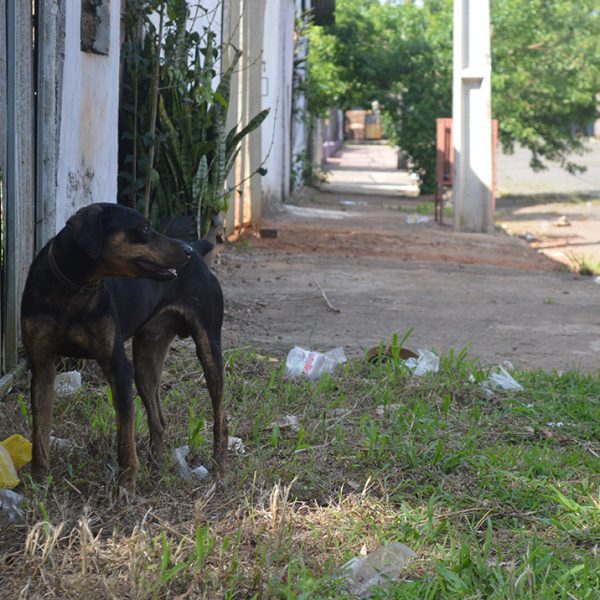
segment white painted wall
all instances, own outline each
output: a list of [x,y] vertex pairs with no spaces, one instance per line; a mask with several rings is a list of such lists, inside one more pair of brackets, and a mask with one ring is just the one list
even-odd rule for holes
[[264,35],[264,45],[262,79],[262,108],[270,108],[271,112],[262,126],[262,153],[266,158],[265,167],[268,173],[261,179],[263,194],[263,206],[266,212],[289,195],[291,148],[291,108],[295,4],[294,0],[266,0]]
[[57,232],[64,224],[67,218],[80,207],[93,202],[116,202],[117,189],[119,72],[121,0],[110,0],[110,46],[108,55],[99,55],[82,52],[80,48],[80,32],[81,0],[66,0],[65,53],[62,87],[62,105],[59,109],[60,119],[59,148],[57,166],[57,176],[56,213],[47,217],[54,219],[54,228]]

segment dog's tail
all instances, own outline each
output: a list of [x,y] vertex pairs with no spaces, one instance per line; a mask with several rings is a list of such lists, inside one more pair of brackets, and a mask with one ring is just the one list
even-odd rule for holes
[[195,251],[203,257],[207,255],[215,247],[212,243],[205,239],[201,239],[193,243],[192,245]]

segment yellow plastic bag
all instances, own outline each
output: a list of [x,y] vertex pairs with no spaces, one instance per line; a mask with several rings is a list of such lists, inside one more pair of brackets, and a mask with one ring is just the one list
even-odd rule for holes
[[11,458],[17,472],[24,466],[30,462],[32,458],[32,444],[24,437],[18,434],[14,434],[0,443],[8,452]]
[[13,463],[10,455],[6,448],[0,445],[0,489],[13,489],[18,485],[19,481],[14,464]]

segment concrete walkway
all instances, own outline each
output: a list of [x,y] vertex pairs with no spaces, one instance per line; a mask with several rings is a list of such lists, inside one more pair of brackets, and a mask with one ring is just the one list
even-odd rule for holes
[[319,186],[322,191],[339,193],[372,194],[391,196],[417,197],[419,192],[415,177],[406,171],[397,169],[397,151],[386,143],[379,143],[351,144],[346,143],[333,157],[329,158],[325,166],[328,173],[327,181]]
[[[413,330],[407,347],[443,351],[466,349],[488,366],[510,360],[516,367],[562,370],[573,368],[596,372],[600,364],[600,321],[597,308],[600,302],[600,286],[596,279],[570,273],[519,238],[506,235],[459,234],[431,222],[415,223],[407,217],[424,199],[400,197],[417,188],[405,172],[396,170],[394,150],[382,145],[348,145],[330,162],[331,180],[318,191],[307,189],[264,224],[278,233],[276,238],[249,237],[247,244],[227,245],[219,256],[217,271],[225,291],[226,309],[224,336],[226,348],[248,345],[282,359],[293,345],[324,351],[342,345],[348,356],[361,357],[365,348],[390,341],[393,334]],[[534,222],[545,220],[551,225],[562,214],[535,196],[501,208],[530,228]],[[584,215],[566,212],[571,226],[556,229],[564,237],[578,231],[577,226],[600,222],[600,200],[572,201],[573,209],[590,211]],[[527,156],[516,155],[501,167],[514,184],[531,179],[526,167]],[[596,171],[590,167],[588,185],[594,190]],[[552,172],[561,181],[574,179],[566,173]]]

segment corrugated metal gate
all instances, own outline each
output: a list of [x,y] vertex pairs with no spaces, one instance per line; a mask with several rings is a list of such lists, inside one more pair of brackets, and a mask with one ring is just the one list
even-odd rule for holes
[[34,91],[35,71],[33,42],[34,2],[20,0],[0,0],[0,152],[1,190],[0,228],[1,232],[0,273],[0,376],[15,367],[17,360],[17,350],[19,327],[19,305],[26,274],[33,255],[35,227],[34,161],[35,153],[35,100]]

